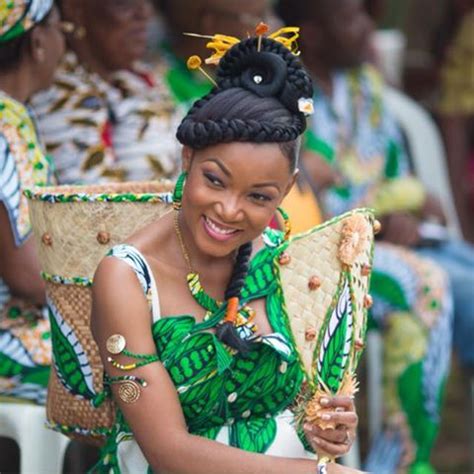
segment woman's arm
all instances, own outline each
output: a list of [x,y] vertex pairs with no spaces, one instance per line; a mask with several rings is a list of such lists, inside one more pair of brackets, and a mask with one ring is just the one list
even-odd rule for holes
[[5,207],[0,201],[0,244],[0,276],[5,282],[14,296],[24,299],[34,304],[45,304],[45,287],[40,275],[40,268],[34,242],[32,237],[28,238],[24,244],[18,247],[15,244],[10,221]]
[[[315,473],[317,468],[315,460],[282,458],[248,452],[197,436],[189,434],[176,390],[166,370],[159,361],[126,373],[145,379],[148,386],[141,389],[141,396],[135,404],[128,404],[121,400],[115,387],[113,387],[113,395],[131,428],[139,445],[152,468],[156,472],[201,474],[230,472],[238,474],[255,473]],[[113,334],[121,334],[126,338],[128,350],[144,354],[155,354],[156,350],[150,329],[151,322],[148,307],[137,279],[130,268],[118,260],[107,258],[100,264],[94,280],[93,295],[92,329],[107,371],[112,376],[125,375],[122,371],[116,369],[106,360],[110,355],[106,349],[106,340]],[[328,465],[328,473],[351,472],[350,470],[341,471],[338,465]],[[122,363],[133,362],[122,356],[115,356]]]

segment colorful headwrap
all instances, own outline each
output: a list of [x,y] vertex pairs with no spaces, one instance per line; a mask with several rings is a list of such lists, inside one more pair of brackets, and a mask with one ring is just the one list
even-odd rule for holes
[[43,20],[50,11],[55,0],[0,0],[0,44],[10,41],[24,34],[35,25]]

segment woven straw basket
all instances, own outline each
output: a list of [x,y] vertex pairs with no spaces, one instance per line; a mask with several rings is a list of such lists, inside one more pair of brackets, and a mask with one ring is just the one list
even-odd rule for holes
[[[169,210],[171,184],[163,182],[144,182],[90,186],[62,186],[32,189],[25,192],[29,200],[30,214],[47,293],[51,319],[51,307],[61,316],[62,324],[69,332],[68,339],[81,348],[90,366],[90,384],[92,392],[99,394],[103,392],[102,378],[103,368],[97,346],[90,333],[91,283],[97,265],[111,247],[122,242],[133,233]],[[107,400],[96,408],[87,397],[72,393],[61,381],[62,377],[54,363],[48,388],[47,415],[49,426],[74,438],[81,439],[94,444],[101,444],[114,421],[114,408],[111,401]],[[53,358],[57,357],[57,342],[53,333]]]

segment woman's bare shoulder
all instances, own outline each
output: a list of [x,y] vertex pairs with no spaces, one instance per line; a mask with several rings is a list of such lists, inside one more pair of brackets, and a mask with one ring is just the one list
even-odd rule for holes
[[133,246],[143,255],[148,258],[159,258],[161,254],[166,254],[166,249],[170,241],[170,237],[174,232],[172,213],[170,212],[148,224],[132,235],[125,241],[125,243]]

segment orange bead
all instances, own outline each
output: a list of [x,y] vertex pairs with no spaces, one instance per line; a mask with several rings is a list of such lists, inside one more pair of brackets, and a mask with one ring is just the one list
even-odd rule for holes
[[291,261],[291,257],[285,252],[283,252],[279,257],[279,261],[280,265],[286,265],[290,263]]
[[261,36],[268,32],[269,30],[269,25],[263,22],[260,22],[256,27],[255,32],[257,36]]
[[308,282],[308,286],[311,291],[314,291],[318,289],[321,285],[321,280],[316,276],[311,276]]
[[370,265],[364,264],[362,267],[361,272],[362,276],[366,276],[370,275],[372,268]]

